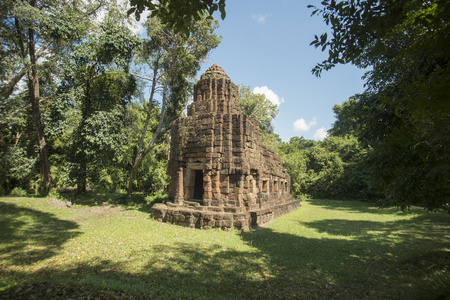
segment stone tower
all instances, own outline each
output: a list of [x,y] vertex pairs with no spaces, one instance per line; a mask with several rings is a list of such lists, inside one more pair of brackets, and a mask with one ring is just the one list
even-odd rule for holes
[[152,206],[152,214],[157,220],[197,228],[210,227],[247,229],[265,224],[276,217],[299,207],[299,201],[290,197],[290,177],[282,168],[281,158],[261,144],[259,124],[251,118],[242,114],[237,102],[238,87],[232,82],[223,69],[214,64],[201,77],[194,87],[194,102],[188,106],[188,116],[177,120],[172,124],[168,168],[168,173],[171,177],[170,201]]

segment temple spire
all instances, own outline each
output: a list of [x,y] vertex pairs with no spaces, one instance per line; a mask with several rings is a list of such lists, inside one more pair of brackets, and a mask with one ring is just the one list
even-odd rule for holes
[[194,102],[188,108],[188,115],[214,112],[217,113],[240,113],[241,111],[237,103],[238,85],[234,84],[224,70],[219,65],[214,64],[202,74],[199,81],[194,86]]
[[201,75],[201,79],[199,80],[205,79],[212,76],[214,78],[219,78],[224,77],[229,79],[229,77],[226,73],[219,65],[215,64],[214,64]]

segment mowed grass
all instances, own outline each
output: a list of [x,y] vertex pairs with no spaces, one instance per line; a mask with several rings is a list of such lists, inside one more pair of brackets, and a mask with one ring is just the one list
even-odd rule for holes
[[[427,213],[418,207],[405,214],[394,208],[382,209],[360,202],[321,200],[303,201],[300,209],[279,218],[267,227],[248,232],[191,229],[158,222],[150,218],[148,206],[133,207],[104,205],[99,206],[75,205],[69,208],[61,200],[49,198],[22,198],[2,197],[0,201],[0,298],[13,298],[35,283],[50,287],[32,291],[37,299],[51,298],[72,299],[94,297],[101,298],[198,299],[444,299],[450,295],[449,263],[450,259],[450,215],[443,213]],[[55,286],[64,291],[55,294]]]

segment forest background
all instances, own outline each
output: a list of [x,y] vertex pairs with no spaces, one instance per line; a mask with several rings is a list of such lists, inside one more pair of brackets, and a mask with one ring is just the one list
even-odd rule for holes
[[[192,6],[184,10],[182,19],[170,5],[179,1],[162,1],[145,22],[147,37],[137,36],[128,28],[131,21],[126,7],[114,1],[19,1],[5,0],[0,3],[1,56],[0,121],[0,195],[53,194],[68,192],[78,195],[93,191],[99,193],[113,192],[165,196],[170,181],[166,174],[168,143],[167,130],[173,120],[184,115],[200,65],[221,41],[214,31],[219,24],[209,15],[218,9],[225,18],[225,1],[192,1],[202,4],[199,8]],[[373,201],[406,209],[413,205],[419,205],[431,210],[441,209],[449,211],[450,172],[449,113],[449,39],[448,18],[449,2],[400,1],[393,3],[386,1],[323,1],[320,7],[311,6],[311,13],[320,15],[331,28],[332,36],[318,35],[311,44],[329,53],[328,59],[318,64],[312,71],[316,76],[338,64],[350,63],[370,70],[366,75],[366,91],[333,108],[336,118],[327,138],[320,142],[295,137],[284,143],[274,133],[271,121],[277,114],[277,108],[263,96],[251,93],[251,88],[240,84],[239,104],[244,112],[260,123],[263,144],[279,154],[291,178],[293,197],[308,197]],[[141,1],[131,1],[137,15],[143,8]]]

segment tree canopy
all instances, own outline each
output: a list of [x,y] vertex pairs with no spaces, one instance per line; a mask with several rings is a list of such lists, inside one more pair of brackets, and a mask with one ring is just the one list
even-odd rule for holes
[[[148,37],[138,37],[127,26],[129,21],[124,7],[113,0],[84,3],[77,1],[5,1],[0,3],[1,56],[0,65],[5,72],[0,74],[0,194],[9,193],[15,189],[24,189],[28,192],[38,193],[38,186],[43,185],[48,191],[52,184],[58,191],[76,186],[79,194],[91,189],[99,191],[125,190],[137,158],[143,169],[137,182],[131,179],[131,186],[148,193],[163,192],[167,185],[165,170],[167,161],[166,130],[171,121],[180,116],[189,97],[193,80],[201,62],[220,41],[214,33],[218,23],[205,12],[191,23],[189,36],[174,31],[171,25],[164,25],[158,17],[150,17],[146,23]],[[146,81],[154,84],[152,96],[146,94]]]
[[240,106],[242,113],[249,116],[259,123],[260,131],[260,138],[263,145],[278,153],[278,145],[281,140],[274,132],[272,121],[279,113],[277,105],[272,103],[264,94],[253,94],[249,86],[239,85],[239,91],[237,99],[238,105]]
[[271,121],[278,115],[278,108],[276,104],[274,104],[262,94],[256,94],[252,93],[250,87],[242,85],[239,85],[239,91],[237,99],[238,104],[242,111],[242,113],[249,116],[259,123],[261,130],[272,134],[274,129]]
[[[324,50],[328,50],[328,58],[317,65],[312,71],[318,77],[323,70],[328,70],[337,64],[351,63],[359,67],[368,69],[365,76],[367,89],[363,94],[356,97],[359,104],[356,111],[340,110],[341,119],[336,125],[353,124],[356,119],[359,128],[357,134],[361,139],[373,148],[369,165],[373,173],[373,183],[385,191],[387,203],[398,205],[404,209],[413,204],[420,204],[430,210],[437,209],[449,210],[450,196],[450,154],[448,133],[450,129],[450,67],[449,18],[450,3],[444,0],[430,1],[411,0],[395,1],[344,1],[324,0],[321,7],[314,7],[312,14],[321,15],[331,30],[331,37],[326,33],[315,37],[311,44]],[[333,128],[330,133],[336,133],[339,128]],[[351,108],[355,103],[348,103],[347,107]]]
[[[166,25],[157,17],[151,17],[145,22],[148,38],[143,40],[142,48],[139,57],[140,62],[150,70],[152,79],[147,77],[147,81],[151,81],[150,94],[146,105],[148,109],[146,119],[142,129],[133,167],[130,173],[127,194],[131,195],[135,181],[135,176],[143,160],[150,150],[164,142],[165,133],[171,121],[179,117],[188,100],[192,86],[192,80],[200,67],[200,63],[220,42],[219,37],[213,32],[217,27],[217,23],[204,15],[192,24],[191,35],[185,35],[178,33],[170,26]],[[154,112],[155,96],[158,90],[162,99],[159,105],[159,114]],[[152,116],[156,119],[157,125],[153,130],[148,130]],[[148,136],[152,136],[146,143],[145,141]]]
[[144,10],[151,10],[151,17],[158,17],[164,25],[172,27],[177,33],[181,32],[186,35],[189,35],[194,29],[194,23],[198,21],[207,13],[209,19],[212,20],[212,16],[215,11],[220,11],[222,20],[226,17],[225,4],[225,0],[161,0],[157,1],[145,0],[129,0],[131,8],[128,10],[128,14],[134,14],[136,19],[140,20],[141,15]]
[[[37,1],[33,0],[25,1],[17,1],[5,0],[0,3],[0,27],[2,48],[0,52],[1,66],[5,71],[0,77],[2,84],[0,88],[0,105],[8,107],[8,102],[16,99],[14,92],[19,93],[22,89],[18,85],[24,77],[26,81],[27,103],[31,108],[33,122],[39,149],[42,188],[45,193],[51,188],[52,177],[50,167],[48,150],[40,103],[55,91],[54,79],[53,75],[58,71],[58,63],[67,52],[86,32],[89,26],[90,18],[102,4],[96,1],[86,4],[75,1],[65,1],[51,0]],[[16,113],[15,109],[12,113]]]

